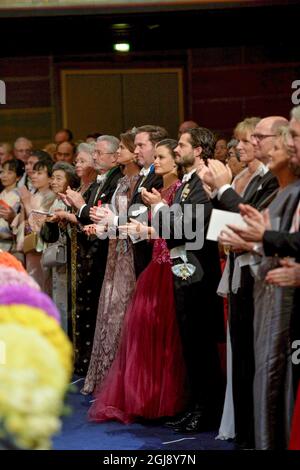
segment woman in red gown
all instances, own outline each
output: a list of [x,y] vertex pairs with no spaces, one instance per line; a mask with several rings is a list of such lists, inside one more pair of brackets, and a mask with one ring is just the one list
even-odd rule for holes
[[290,440],[289,450],[300,450],[300,384],[299,382],[297,397],[293,416],[291,433]]
[[[153,250],[152,261],[139,277],[133,298],[127,309],[119,350],[107,377],[95,394],[95,400],[89,411],[90,420],[100,422],[110,420],[117,420],[128,424],[137,418],[152,419],[175,415],[183,409],[185,404],[186,382],[186,375],[179,330],[176,317],[173,284],[172,266],[167,245],[164,239],[158,238],[153,242]],[[156,145],[156,153],[154,165],[156,173],[163,176],[164,183],[161,192],[161,198],[171,206],[175,193],[182,184],[178,178],[174,152],[177,142],[170,139],[165,139]],[[125,227],[129,231],[138,226],[138,231],[149,230],[153,233],[153,229],[136,222],[132,222]]]

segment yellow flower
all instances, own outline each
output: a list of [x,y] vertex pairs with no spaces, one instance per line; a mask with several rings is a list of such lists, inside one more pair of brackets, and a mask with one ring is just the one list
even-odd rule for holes
[[40,449],[49,449],[51,445],[51,436],[61,428],[59,417],[62,411],[64,395],[68,385],[68,375],[63,365],[57,348],[38,331],[19,324],[0,324],[0,344],[4,346],[5,355],[0,366],[0,422],[7,436],[12,436],[15,443],[21,448]]
[[72,371],[72,364],[73,356],[72,345],[68,338],[59,325],[56,320],[49,316],[42,310],[37,308],[24,305],[8,305],[6,306],[0,306],[0,325],[3,323],[16,323],[38,331],[56,348],[59,354],[61,360],[70,378]]

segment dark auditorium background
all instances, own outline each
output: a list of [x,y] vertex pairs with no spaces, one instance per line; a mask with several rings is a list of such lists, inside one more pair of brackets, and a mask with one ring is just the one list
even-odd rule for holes
[[[175,138],[179,121],[191,119],[228,137],[237,122],[248,116],[288,115],[292,105],[292,83],[300,78],[299,26],[300,6],[297,1],[202,1],[154,3],[130,2],[111,5],[108,1],[92,7],[87,0],[83,7],[63,7],[63,2],[31,0],[32,8],[24,1],[25,8],[5,7],[6,1],[0,1],[0,28],[2,39],[0,62],[0,79],[6,82],[7,105],[0,105],[0,140],[11,141],[21,135],[29,136],[38,147],[52,140],[56,130],[63,126],[74,129],[76,139],[83,139],[88,132],[113,133],[117,135],[127,127],[149,123],[166,125]],[[132,45],[129,53],[115,53],[111,45],[118,40],[128,40]]]

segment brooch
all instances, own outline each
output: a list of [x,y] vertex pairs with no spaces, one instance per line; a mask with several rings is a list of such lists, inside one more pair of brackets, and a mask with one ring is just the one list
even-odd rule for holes
[[178,278],[179,276],[182,280],[186,280],[193,275],[196,269],[197,268],[193,265],[189,263],[182,263],[184,264],[179,264],[174,266],[171,268],[174,275],[175,274]]
[[190,192],[189,184],[187,184],[184,188],[181,195],[181,199],[179,200],[184,201],[185,201],[185,200],[189,194]]

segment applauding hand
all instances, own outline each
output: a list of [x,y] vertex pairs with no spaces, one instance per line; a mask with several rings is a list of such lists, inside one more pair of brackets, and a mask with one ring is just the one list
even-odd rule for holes
[[149,226],[139,222],[136,220],[131,218],[129,223],[122,225],[118,227],[119,231],[119,234],[136,236],[143,239],[148,238],[154,238],[155,232],[153,228],[154,227],[149,227]]
[[59,192],[59,196],[63,201],[66,205],[71,206],[78,210],[85,204],[85,201],[80,193],[71,189],[69,186],[64,194]]
[[99,224],[111,226],[113,223],[116,214],[107,206],[100,207],[94,206],[90,208],[90,212],[89,214],[91,219],[94,223]]
[[265,279],[268,283],[283,287],[300,287],[300,264],[287,258],[280,261],[280,263],[283,267],[272,270],[268,272]]
[[247,251],[251,251],[253,248],[253,244],[245,241],[245,240],[235,233],[227,230],[222,230],[218,239],[219,242],[226,246],[229,246],[232,251],[236,252]]
[[270,218],[268,209],[261,213],[251,206],[247,205],[240,204],[240,210],[244,220],[247,224],[247,227],[239,227],[235,225],[228,225],[230,229],[246,241],[253,242],[261,242],[265,231],[266,230],[271,228]]
[[212,159],[208,159],[208,168],[210,172],[208,175],[207,171],[204,176],[204,181],[213,189],[219,189],[226,184],[231,184],[232,178],[232,173],[228,165],[225,166],[222,162]]
[[160,192],[158,191],[154,188],[152,188],[151,192],[147,191],[144,187],[141,192],[142,199],[144,203],[148,206],[155,205],[161,202],[163,202]]

